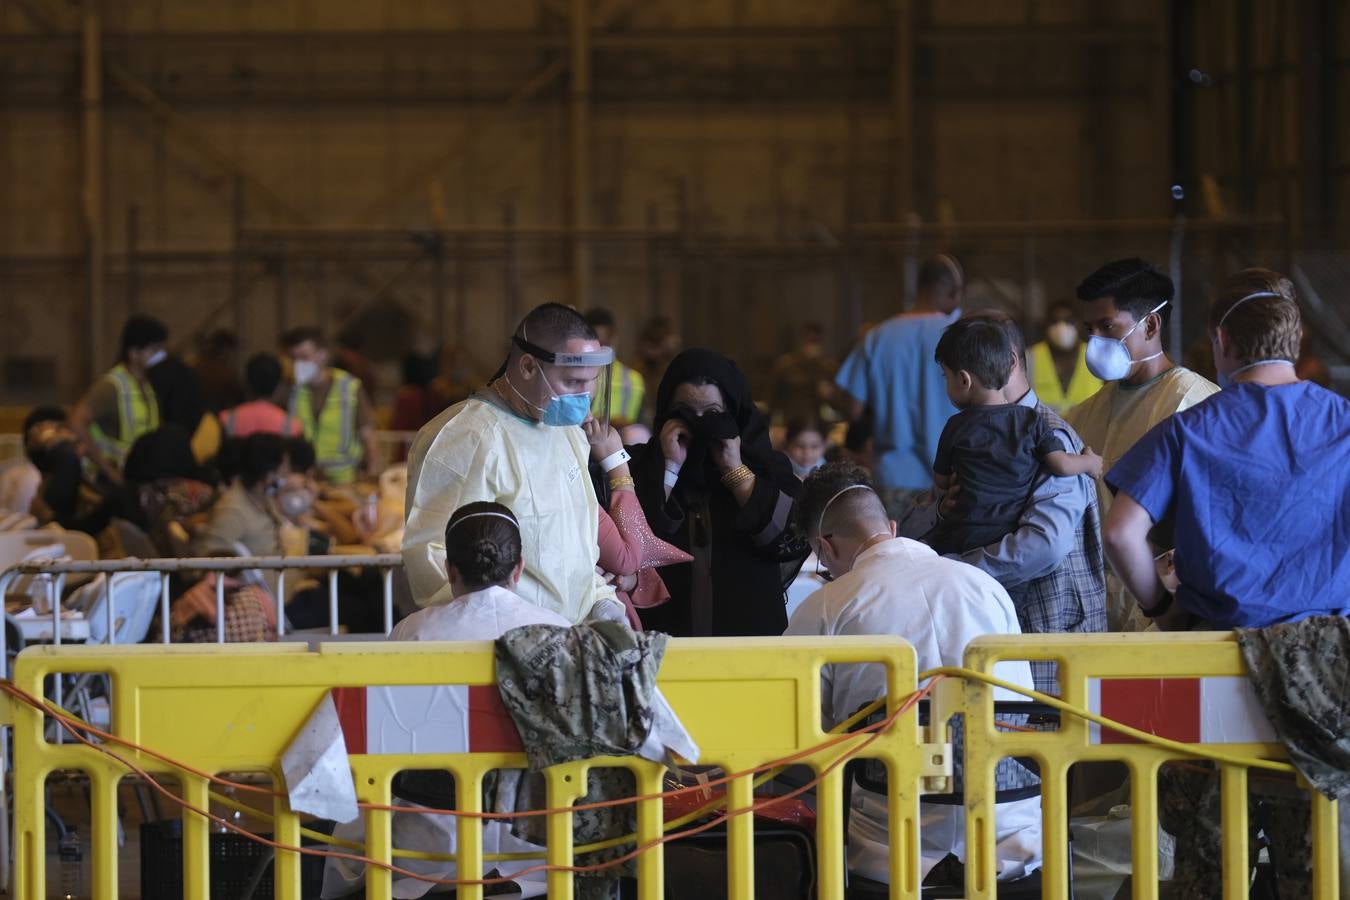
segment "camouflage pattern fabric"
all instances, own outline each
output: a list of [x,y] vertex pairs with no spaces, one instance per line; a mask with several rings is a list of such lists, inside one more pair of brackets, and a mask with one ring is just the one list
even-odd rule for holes
[[[1163,828],[1176,837],[1174,872],[1168,895],[1188,900],[1220,900],[1223,896],[1219,772],[1208,762],[1164,765],[1159,774],[1159,816]],[[1249,813],[1248,855],[1249,867],[1255,864],[1259,850],[1258,831],[1267,841],[1280,900],[1304,900],[1312,896],[1310,806],[1307,794],[1299,790],[1292,778],[1266,773],[1252,773],[1249,782]]]
[[[1237,638],[1248,668],[1250,680],[1266,714],[1293,762],[1309,783],[1329,797],[1350,801],[1350,716],[1345,699],[1350,687],[1350,621],[1340,617],[1316,617],[1259,629],[1237,629]],[[1219,870],[1221,858],[1220,781],[1212,765],[1167,766],[1159,775],[1162,826],[1176,836],[1176,896],[1187,898],[1221,897]],[[1255,860],[1257,831],[1265,835],[1281,899],[1311,897],[1310,799],[1291,779],[1254,772],[1250,775],[1249,859]]]
[[495,666],[498,688],[522,738],[531,771],[538,771],[555,764],[599,756],[631,755],[647,737],[653,725],[651,698],[668,637],[656,632],[635,633],[625,622],[604,621],[567,628],[545,625],[529,625],[509,630],[495,642]]
[[[516,788],[516,810],[547,807],[544,779],[536,773],[551,765],[601,756],[631,756],[649,735],[653,721],[651,698],[668,637],[658,632],[635,633],[626,623],[605,621],[568,628],[535,624],[512,629],[495,642],[496,677],[500,694],[521,736],[530,768]],[[578,846],[632,833],[637,823],[633,806],[584,811],[573,815],[574,842]],[[636,782],[628,770],[616,768],[594,768],[588,773],[586,803],[634,795]],[[632,862],[594,875],[577,875],[576,894],[582,900],[598,900],[615,896],[618,876],[635,872]],[[516,820],[512,830],[519,838],[546,845],[546,818],[530,817]],[[577,865],[590,865],[624,855],[633,849],[631,844],[577,856]]]
[[1350,801],[1350,684],[1350,621],[1342,617],[1321,616],[1259,629],[1237,629],[1237,636],[1247,664],[1250,678],[1266,714],[1290,756],[1290,760],[1313,786],[1330,798]]

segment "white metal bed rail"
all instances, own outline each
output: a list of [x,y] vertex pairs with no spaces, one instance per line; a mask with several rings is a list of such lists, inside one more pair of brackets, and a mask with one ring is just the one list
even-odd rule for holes
[[[113,581],[118,573],[153,572],[160,575],[161,643],[170,643],[170,575],[181,572],[224,573],[247,571],[276,571],[278,576],[275,590],[278,636],[285,634],[285,580],[288,572],[321,570],[327,573],[329,604],[329,634],[338,634],[338,573],[345,569],[358,567],[377,568],[381,572],[385,635],[393,628],[393,572],[403,564],[401,554],[386,554],[273,557],[233,557],[128,559],[87,561],[65,559],[28,561],[15,564],[0,574],[0,596],[6,596],[16,580],[26,575],[44,579],[53,622],[53,642],[61,643],[62,593],[66,576],[74,574],[104,574],[103,595],[103,612],[107,617],[108,643],[116,640],[116,613],[112,598]],[[225,643],[225,579],[216,580],[216,621],[217,643]],[[0,659],[5,659],[7,636],[0,628]]]

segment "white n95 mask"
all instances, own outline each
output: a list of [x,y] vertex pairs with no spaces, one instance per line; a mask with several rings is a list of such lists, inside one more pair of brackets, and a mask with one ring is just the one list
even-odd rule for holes
[[1050,324],[1046,329],[1046,337],[1049,344],[1058,350],[1066,351],[1075,347],[1079,340],[1079,334],[1077,328],[1069,322],[1059,321]]
[[319,373],[319,366],[315,362],[308,360],[298,360],[293,365],[293,374],[295,383],[299,385],[307,385],[314,381]]
[[1154,359],[1163,355],[1162,351],[1140,359],[1133,359],[1125,342],[1128,338],[1148,317],[1165,307],[1168,301],[1164,301],[1136,322],[1119,340],[1097,335],[1089,336],[1085,355],[1087,367],[1092,374],[1103,381],[1117,381],[1125,378],[1136,364]]

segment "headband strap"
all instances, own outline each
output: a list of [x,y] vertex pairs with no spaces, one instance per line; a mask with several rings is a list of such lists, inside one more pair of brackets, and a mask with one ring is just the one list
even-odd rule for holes
[[556,352],[547,350],[528,340],[527,333],[522,326],[522,334],[511,338],[512,342],[521,350],[543,362],[559,366],[572,367],[602,367],[614,363],[614,352],[612,348],[603,347],[598,351],[582,353]]
[[463,522],[476,517],[493,517],[500,518],[509,522],[519,531],[519,522],[512,516],[504,513],[493,511],[479,511],[466,514],[449,524],[447,530],[447,534]]
[[1244,296],[1235,303],[1224,313],[1215,329],[1223,327],[1224,323],[1234,310],[1249,300],[1261,298],[1281,298],[1284,296],[1278,292],[1266,291],[1259,291]]
[[823,531],[823,521],[831,506],[838,498],[844,494],[857,489],[874,490],[866,484],[853,484],[842,489],[833,495],[824,505],[818,519],[817,528],[817,536],[821,535]]

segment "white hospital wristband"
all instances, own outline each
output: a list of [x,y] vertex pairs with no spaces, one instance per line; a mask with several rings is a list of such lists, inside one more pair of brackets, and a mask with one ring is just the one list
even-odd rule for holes
[[678,481],[681,465],[667,461],[665,465],[663,483],[666,488],[673,488]]
[[601,460],[599,464],[603,471],[607,473],[630,460],[631,456],[626,449],[621,449]]

